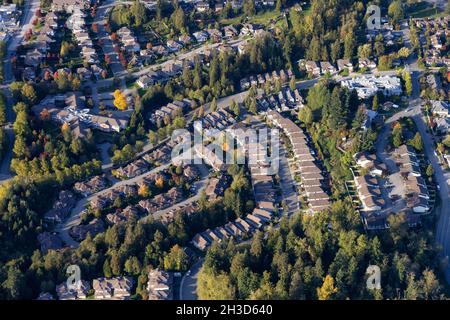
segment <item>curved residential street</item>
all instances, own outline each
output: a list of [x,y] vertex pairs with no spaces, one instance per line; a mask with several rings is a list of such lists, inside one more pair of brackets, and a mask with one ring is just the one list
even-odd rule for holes
[[[98,196],[106,194],[117,187],[136,184],[141,181],[150,174],[159,172],[169,167],[173,163],[171,162],[157,167],[133,178],[116,182],[110,187],[79,200],[71,211],[70,215],[66,220],[55,227],[55,232],[57,232],[62,240],[70,247],[78,247],[79,243],[72,238],[69,234],[70,229],[75,226],[80,224],[81,220],[81,214],[91,200]],[[172,210],[186,206],[196,201],[200,198],[201,193],[207,186],[209,172],[206,166],[203,163],[202,165],[196,165],[200,172],[200,180],[194,182],[193,185],[195,191],[195,195],[169,207],[142,218],[144,221],[150,217],[157,219]]]
[[168,167],[171,163],[168,163],[148,171],[143,174],[127,180],[123,180],[118,182],[114,184],[110,187],[98,192],[93,194],[78,201],[75,206],[71,211],[70,215],[65,221],[61,223],[56,226],[55,230],[66,244],[72,247],[78,247],[78,243],[71,238],[69,234],[69,230],[73,227],[80,224],[81,218],[81,214],[87,204],[93,199],[98,196],[103,195],[109,192],[113,189],[122,186],[126,185],[130,185],[140,181],[149,174],[158,172],[163,170]]
[[204,262],[204,258],[200,258],[191,268],[190,270],[183,275],[180,286],[179,296],[179,300],[197,300],[197,285],[198,275]]
[[436,146],[434,138],[429,132],[428,127],[424,121],[421,109],[422,101],[420,98],[420,90],[419,79],[421,72],[417,65],[416,59],[411,58],[410,70],[412,73],[412,77],[413,90],[412,95],[409,99],[409,107],[395,114],[391,118],[387,119],[383,128],[379,134],[376,143],[376,151],[377,155],[387,166],[389,170],[396,170],[396,165],[387,156],[386,149],[392,124],[402,117],[410,117],[414,121],[423,141],[425,155],[432,165],[434,172],[434,176],[439,187],[439,193],[441,204],[435,211],[438,219],[436,227],[436,243],[441,250],[440,255],[444,274],[448,283],[450,283],[450,266],[449,262],[450,250],[450,203],[449,190],[450,174],[448,171],[444,171],[438,160],[435,152]]

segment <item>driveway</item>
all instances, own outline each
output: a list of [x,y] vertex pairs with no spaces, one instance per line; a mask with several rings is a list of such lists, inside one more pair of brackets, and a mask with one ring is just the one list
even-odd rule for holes
[[283,213],[289,216],[298,211],[300,207],[297,190],[295,187],[296,183],[293,178],[289,164],[287,158],[287,152],[283,143],[280,143],[279,168],[280,185],[282,193],[282,199],[287,207],[287,211]]
[[98,37],[101,41],[102,50],[105,56],[108,55],[111,61],[110,66],[112,72],[114,76],[119,76],[123,75],[126,70],[124,69],[119,60],[118,55],[114,50],[114,46],[112,41],[108,33],[107,33],[103,24],[107,21],[108,14],[110,9],[115,5],[115,0],[106,0],[103,4],[98,7],[96,16],[94,20],[98,27]]

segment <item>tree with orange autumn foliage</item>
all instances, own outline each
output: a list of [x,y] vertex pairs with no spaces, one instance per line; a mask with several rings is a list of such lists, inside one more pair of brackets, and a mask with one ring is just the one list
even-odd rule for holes
[[40,119],[43,121],[49,121],[51,117],[49,112],[47,108],[45,108],[41,111],[40,115]]
[[142,183],[139,187],[138,191],[138,195],[142,197],[149,197],[150,195],[150,191],[147,185],[143,184]]
[[164,185],[164,180],[162,176],[158,176],[156,180],[155,179],[155,184],[157,187],[162,189]]
[[116,108],[123,111],[127,109],[127,103],[125,94],[124,94],[118,89],[116,89],[113,94],[114,98],[114,102],[113,102]]

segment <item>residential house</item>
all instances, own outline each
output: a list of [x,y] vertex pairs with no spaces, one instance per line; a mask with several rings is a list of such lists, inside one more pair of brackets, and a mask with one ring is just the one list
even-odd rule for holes
[[133,278],[129,277],[118,277],[114,278],[102,278],[94,279],[92,287],[95,290],[94,297],[97,300],[126,300],[130,298],[134,284]]

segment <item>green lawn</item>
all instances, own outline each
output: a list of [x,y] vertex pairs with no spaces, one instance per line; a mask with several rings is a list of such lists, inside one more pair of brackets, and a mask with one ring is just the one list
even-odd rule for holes
[[409,7],[407,11],[407,15],[413,18],[414,18],[436,17],[445,15],[445,13],[440,11],[442,10],[437,8],[433,8],[433,6],[428,3],[424,1],[413,4]]
[[[271,20],[275,20],[280,14],[278,11],[274,10],[268,10],[266,11],[260,12],[256,15],[249,18],[248,21],[249,23],[260,24],[265,26],[269,26],[271,24]],[[245,16],[246,15],[242,14],[241,15],[228,19],[221,19],[220,22],[223,25],[227,25],[238,24],[245,20]],[[278,24],[280,21],[277,21],[277,26]],[[281,20],[282,23],[284,21],[282,20]]]

